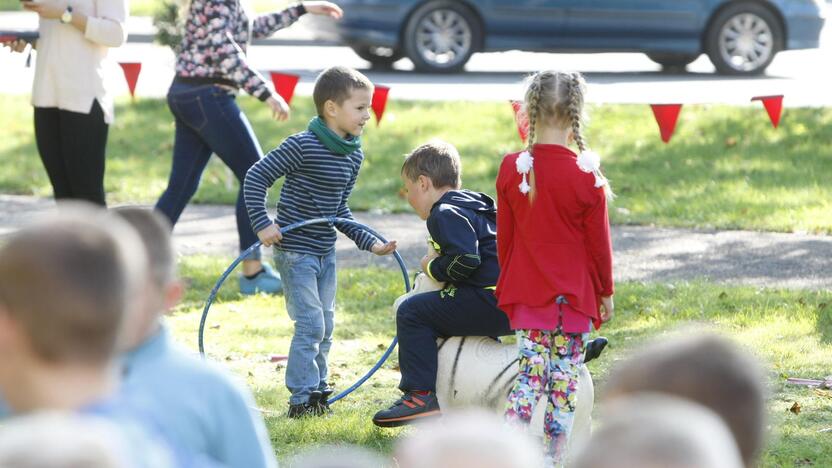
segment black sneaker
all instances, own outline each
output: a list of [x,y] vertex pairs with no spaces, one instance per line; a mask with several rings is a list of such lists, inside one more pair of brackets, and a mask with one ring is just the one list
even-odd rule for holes
[[321,408],[323,413],[327,413],[331,412],[328,399],[334,392],[334,388],[328,384],[321,390],[321,396],[319,404]]
[[287,415],[289,418],[296,419],[308,416],[320,415],[322,411],[320,407],[321,391],[313,391],[310,395],[308,400],[306,403],[294,404],[290,404]]
[[431,392],[427,395],[423,395],[412,392],[407,392],[388,409],[377,412],[373,418],[373,423],[380,427],[396,427],[412,423],[416,421],[441,415],[440,409],[435,392]]
[[591,340],[587,343],[584,358],[584,363],[587,363],[599,357],[608,343],[608,340],[604,337],[598,337],[598,338]]

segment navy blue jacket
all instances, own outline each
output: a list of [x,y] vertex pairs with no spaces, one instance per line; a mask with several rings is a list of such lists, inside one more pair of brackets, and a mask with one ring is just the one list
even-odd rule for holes
[[439,250],[440,256],[432,260],[428,265],[428,274],[436,280],[455,284],[486,288],[495,287],[499,274],[496,244],[496,208],[494,200],[485,194],[464,190],[453,190],[444,194],[432,207],[426,222],[428,230],[435,247]]

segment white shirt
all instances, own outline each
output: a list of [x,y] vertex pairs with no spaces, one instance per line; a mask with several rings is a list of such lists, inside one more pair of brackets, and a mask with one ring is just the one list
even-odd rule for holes
[[64,110],[86,114],[90,113],[94,100],[98,99],[106,123],[112,123],[114,115],[112,92],[112,87],[109,83],[107,54],[110,47],[119,47],[126,41],[127,33],[125,23],[128,10],[127,0],[69,0],[75,14],[80,13],[87,16],[87,26],[84,34],[70,24],[63,24],[58,20],[40,19],[37,46],[37,58],[32,95],[32,105],[36,107],[55,107]]

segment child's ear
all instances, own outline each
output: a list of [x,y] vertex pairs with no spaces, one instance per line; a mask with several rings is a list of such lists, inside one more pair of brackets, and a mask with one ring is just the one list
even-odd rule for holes
[[334,118],[336,113],[336,106],[337,106],[335,102],[331,100],[327,100],[324,104],[324,112],[326,117]]
[[430,178],[424,175],[420,175],[418,179],[418,184],[421,190],[427,190],[432,186],[432,182]]
[[164,310],[166,314],[175,307],[180,301],[184,295],[185,289],[184,283],[180,280],[175,280],[167,285],[164,292]]

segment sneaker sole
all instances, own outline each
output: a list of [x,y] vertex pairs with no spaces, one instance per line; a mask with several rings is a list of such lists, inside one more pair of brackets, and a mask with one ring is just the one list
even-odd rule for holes
[[397,427],[409,424],[420,419],[433,417],[442,415],[440,410],[433,410],[427,412],[414,415],[397,418],[383,419],[373,419],[374,424],[379,427]]

